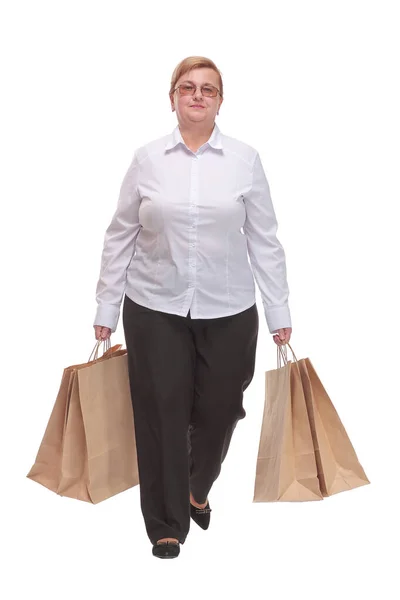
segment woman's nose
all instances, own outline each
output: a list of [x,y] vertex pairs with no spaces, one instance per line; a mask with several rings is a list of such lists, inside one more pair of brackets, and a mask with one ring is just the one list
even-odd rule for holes
[[[202,98],[201,86],[197,86],[195,92],[194,91],[193,97],[197,99]],[[199,92],[201,93],[198,93]]]

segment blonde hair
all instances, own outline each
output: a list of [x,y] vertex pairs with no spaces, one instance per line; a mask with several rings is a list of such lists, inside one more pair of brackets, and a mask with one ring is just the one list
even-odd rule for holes
[[191,56],[182,60],[176,67],[173,72],[171,80],[171,84],[169,94],[170,96],[173,95],[176,84],[180,77],[191,70],[197,68],[209,68],[213,70],[218,74],[219,82],[219,89],[222,98],[223,96],[223,88],[222,75],[220,71],[212,60],[202,56]]

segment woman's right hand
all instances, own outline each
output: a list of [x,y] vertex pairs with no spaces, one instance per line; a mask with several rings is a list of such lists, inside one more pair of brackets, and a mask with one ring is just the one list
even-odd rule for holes
[[106,340],[110,338],[111,334],[111,329],[107,327],[103,326],[96,325],[94,326],[95,332],[95,336],[96,340]]

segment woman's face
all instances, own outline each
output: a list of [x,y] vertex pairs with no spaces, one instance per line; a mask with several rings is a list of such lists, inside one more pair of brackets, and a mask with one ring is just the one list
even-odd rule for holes
[[[185,82],[189,81],[198,86],[195,92],[191,95],[187,95],[181,96],[177,89],[170,98],[172,110],[176,110],[178,122],[186,128],[189,128],[196,123],[201,122],[211,128],[213,126],[216,115],[222,102],[222,97],[218,94],[214,97],[203,96],[201,90],[200,86],[208,83],[219,89],[219,80],[218,75],[213,69],[207,68],[196,68],[184,74],[177,82],[175,87]],[[195,108],[196,103],[203,108]]]

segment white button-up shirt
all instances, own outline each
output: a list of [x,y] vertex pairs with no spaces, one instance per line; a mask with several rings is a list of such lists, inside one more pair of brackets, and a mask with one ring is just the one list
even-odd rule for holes
[[100,273],[96,291],[97,310],[94,323],[116,330],[124,293],[135,302],[151,309],[186,317],[190,308],[192,319],[208,319],[233,315],[249,308],[256,302],[254,278],[260,291],[268,328],[271,333],[280,328],[291,327],[288,299],[289,292],[284,251],[276,236],[278,226],[267,181],[258,152],[243,142],[222,134],[215,122],[211,138],[195,152],[186,147],[178,124],[172,133],[152,141],[137,149],[122,183],[117,207],[105,234]]

